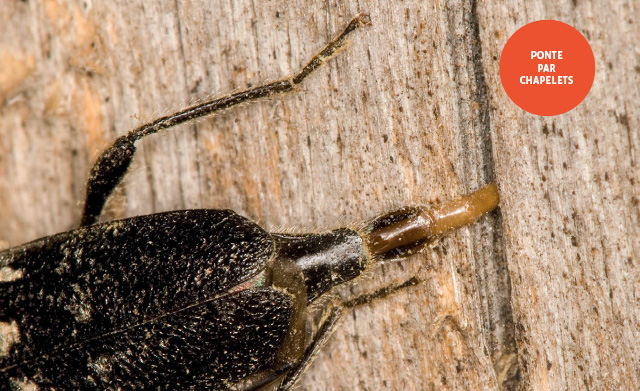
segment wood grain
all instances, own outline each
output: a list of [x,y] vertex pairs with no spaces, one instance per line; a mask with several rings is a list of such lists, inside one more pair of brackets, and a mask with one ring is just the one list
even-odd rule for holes
[[640,28],[634,15],[640,15],[637,2],[588,3],[584,2],[547,2],[544,7],[523,2],[513,2],[507,7],[482,10],[482,19],[504,21],[504,28],[488,26],[480,37],[486,44],[486,58],[497,57],[513,29],[527,22],[540,19],[558,19],[575,27],[587,38],[593,50],[596,63],[595,81],[589,95],[576,109],[556,117],[538,117],[523,112],[510,103],[499,83],[497,62],[486,62],[492,104],[500,108],[492,114],[492,139],[495,151],[495,171],[500,184],[505,245],[512,285],[512,303],[524,387],[530,389],[638,389],[640,385],[639,347],[640,327],[640,309],[637,292],[640,287],[640,271],[638,263],[640,251],[639,209],[640,179],[637,157],[640,141],[638,129],[640,96],[636,87],[640,81],[639,55],[634,42],[640,35]]
[[[111,219],[182,208],[231,208],[272,230],[317,231],[356,223],[401,206],[442,201],[473,191],[495,178],[502,196],[501,210],[441,240],[432,248],[400,264],[387,264],[346,291],[369,290],[419,274],[426,282],[358,309],[347,316],[298,384],[305,390],[636,389],[640,387],[639,224],[640,173],[637,165],[640,79],[638,8],[634,1],[520,1],[496,4],[471,1],[282,1],[90,2],[45,0],[27,2],[7,1],[0,4],[0,184],[0,239],[12,245],[75,227],[79,221],[86,176],[94,158],[116,137],[143,122],[198,100],[292,74],[358,12],[369,12],[374,25],[354,35],[350,46],[295,93],[230,110],[220,115],[151,137],[141,143],[137,159],[102,219]],[[576,27],[590,41],[596,60],[596,81],[587,99],[575,109],[557,117],[537,117],[521,111],[503,92],[498,73],[500,53],[509,36],[526,23],[541,19],[559,19]]]

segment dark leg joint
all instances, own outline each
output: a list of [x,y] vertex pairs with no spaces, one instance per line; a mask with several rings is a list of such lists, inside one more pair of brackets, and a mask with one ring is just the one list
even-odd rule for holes
[[91,170],[88,182],[83,216],[81,226],[94,224],[97,220],[107,199],[115,187],[122,179],[126,173],[135,153],[136,149],[130,135],[126,135],[117,139],[113,145],[103,152]]

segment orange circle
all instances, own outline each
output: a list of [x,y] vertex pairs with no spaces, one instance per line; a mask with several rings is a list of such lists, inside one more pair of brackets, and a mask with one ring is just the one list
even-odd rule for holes
[[500,62],[500,75],[503,86],[510,99],[518,106],[529,113],[545,116],[550,116],[562,114],[576,107],[587,95],[592,86],[595,74],[595,59],[590,45],[581,33],[567,23],[551,20],[542,20],[527,24],[515,32],[508,40],[502,52]]

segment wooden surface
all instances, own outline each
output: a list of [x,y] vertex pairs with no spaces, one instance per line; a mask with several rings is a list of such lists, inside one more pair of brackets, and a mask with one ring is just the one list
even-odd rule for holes
[[[502,196],[501,208],[474,225],[446,237],[429,250],[402,263],[385,265],[353,287],[353,291],[369,290],[419,274],[425,283],[355,310],[345,319],[299,382],[300,390],[640,389],[640,208],[639,135],[640,101],[639,8],[633,1],[454,2],[391,1],[143,2],[7,1],[0,3],[0,239],[12,245],[75,227],[78,223],[86,176],[94,157],[116,137],[140,123],[199,99],[282,77],[296,70],[358,12],[369,12],[374,25],[353,35],[350,47],[304,84],[299,92],[239,108],[142,141],[135,164],[102,219],[188,208],[231,208],[272,230],[316,231],[357,223],[398,207],[454,198],[496,179]],[[588,38],[596,59],[596,77],[590,94],[578,108],[557,117],[538,117],[521,111],[503,92],[498,73],[500,53],[509,36],[526,23],[542,19],[557,19],[573,25]]]

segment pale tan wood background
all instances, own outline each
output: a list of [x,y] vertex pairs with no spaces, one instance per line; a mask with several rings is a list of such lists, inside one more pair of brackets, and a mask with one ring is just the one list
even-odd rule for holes
[[[75,227],[79,220],[86,174],[95,156],[115,138],[143,121],[202,98],[285,76],[294,71],[359,12],[370,12],[374,25],[353,35],[351,47],[305,83],[298,93],[233,109],[221,115],[143,140],[135,164],[103,218],[109,219],[183,208],[231,208],[273,230],[315,231],[355,223],[400,206],[445,200],[474,190],[496,178],[502,198],[501,209],[468,228],[452,234],[421,255],[400,264],[384,266],[352,288],[369,290],[420,273],[425,283],[351,312],[300,381],[300,390],[638,389],[640,385],[640,207],[639,136],[640,33],[637,1],[524,1],[502,2],[448,1],[203,1],[172,2],[6,1],[0,5],[0,236],[9,246]],[[525,23],[551,18],[574,25],[590,42],[596,59],[596,77],[590,94],[578,108],[555,118],[526,114],[511,102],[501,87],[498,71],[501,50],[509,36]]]

